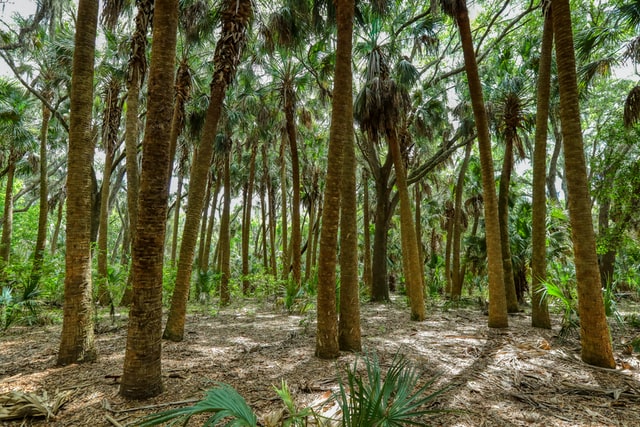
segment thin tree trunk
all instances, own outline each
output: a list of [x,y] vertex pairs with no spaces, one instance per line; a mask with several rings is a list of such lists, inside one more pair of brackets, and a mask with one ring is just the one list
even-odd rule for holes
[[515,284],[511,254],[509,232],[509,214],[508,209],[509,189],[513,164],[513,141],[507,141],[505,148],[502,171],[501,172],[498,199],[498,208],[500,227],[500,233],[505,290],[508,313],[517,313],[519,310]]
[[[535,142],[533,164],[532,220],[532,250],[531,269],[532,291],[531,297],[532,305],[532,327],[550,329],[551,325],[547,301],[541,297],[547,277],[546,254],[546,197],[545,193],[547,137],[548,129],[551,71],[553,43],[553,25],[549,9],[545,15],[537,85],[537,106]],[[555,182],[553,187],[555,191]]]
[[5,269],[9,265],[10,257],[13,220],[13,191],[14,179],[16,167],[17,155],[14,148],[10,149],[6,178],[6,185],[4,203],[4,218],[2,226],[2,235],[0,243],[0,259],[2,263],[2,276],[6,275]]
[[220,290],[220,304],[223,306],[230,304],[230,292],[229,288],[230,274],[230,211],[231,199],[230,176],[230,147],[228,147],[228,152],[224,154],[224,178],[223,207],[220,224],[219,253],[220,251],[220,271],[221,275]]
[[[48,155],[47,145],[48,139],[48,129],[51,116],[51,112],[43,103],[42,110],[42,122],[40,132],[40,176],[39,185],[40,189],[39,206],[38,230],[34,254],[33,266],[30,278],[31,283],[38,283],[40,278],[46,243],[48,211],[48,179],[47,181]],[[42,94],[49,103],[52,98],[52,92],[48,91]]]
[[299,287],[301,283],[301,230],[300,207],[300,171],[298,147],[296,134],[295,121],[295,106],[293,100],[293,96],[286,97],[285,109],[286,125],[291,154],[292,184],[291,228],[291,246],[292,258],[291,262],[292,268],[292,279],[296,287]]
[[51,256],[55,255],[58,247],[58,242],[59,234],[61,227],[62,221],[64,214],[64,209],[65,200],[61,198],[58,202],[57,212],[55,225],[53,233],[51,239]]
[[202,211],[202,219],[200,225],[200,230],[198,234],[199,237],[198,242],[198,253],[195,262],[200,272],[206,271],[206,265],[207,261],[204,259],[204,255],[206,242],[206,236],[207,226],[209,219],[209,209],[211,202],[211,198],[213,182],[214,180],[211,172],[208,173],[206,189],[204,199],[204,203]]
[[216,178],[215,182],[215,186],[211,203],[211,210],[210,219],[208,223],[208,226],[204,251],[204,253],[200,261],[200,271],[206,272],[210,270],[211,246],[212,239],[215,222],[215,217],[218,200],[220,189],[220,180]]
[[363,169],[362,175],[363,187],[363,243],[364,247],[363,254],[364,261],[363,262],[363,283],[371,296],[372,291],[372,275],[371,254],[370,217],[369,185],[369,176],[366,170]]
[[172,241],[171,246],[170,265],[173,267],[175,267],[177,256],[177,252],[179,231],[181,204],[183,184],[184,178],[183,174],[180,170],[178,173],[178,177],[176,193],[176,199],[174,205],[174,214],[172,232]]
[[456,17],[461,38],[468,84],[477,128],[484,202],[489,281],[489,313],[488,326],[492,328],[503,328],[508,326],[508,322],[501,247],[497,200],[495,189],[493,161],[491,149],[491,143],[487,117],[474,49],[466,1],[462,0],[457,12]]
[[473,145],[470,142],[465,148],[465,152],[462,164],[459,173],[455,191],[453,228],[452,253],[452,296],[459,297],[461,296],[464,277],[461,275],[460,266],[460,256],[462,231],[462,206],[465,178],[469,163]]
[[559,157],[562,151],[562,141],[563,143],[562,133],[558,122],[553,113],[550,117],[555,139],[554,149],[549,164],[549,169],[546,177],[547,189],[550,201],[557,203],[559,202],[559,198],[556,186],[556,180],[558,177],[557,166]]
[[[222,28],[214,55],[215,68],[212,79],[210,100],[200,143],[191,168],[189,193],[175,287],[164,334],[164,338],[179,342],[183,339],[186,314],[186,308],[200,218],[205,203],[204,197],[207,178],[213,158],[213,151],[219,121],[226,92],[234,77],[247,37],[246,30],[252,17],[252,5],[249,0],[225,1],[221,10]],[[223,270],[223,281],[226,274]]]
[[242,232],[242,268],[243,280],[242,288],[245,295],[251,290],[251,283],[248,277],[250,272],[249,248],[251,224],[251,214],[252,206],[253,190],[255,175],[255,163],[257,152],[257,145],[252,143],[249,168],[249,174],[246,191],[243,215]]
[[425,311],[423,274],[420,265],[419,253],[415,226],[413,222],[413,217],[405,170],[397,134],[395,132],[387,136],[396,172],[396,185],[400,199],[400,206],[402,251],[403,267],[405,279],[411,310],[411,320],[418,321],[423,321],[426,315]]
[[280,172],[281,196],[281,227],[282,255],[281,253],[282,270],[281,279],[284,281],[288,280],[290,267],[288,255],[288,226],[287,203],[287,182],[286,175],[285,136],[283,133],[280,154],[281,169]]

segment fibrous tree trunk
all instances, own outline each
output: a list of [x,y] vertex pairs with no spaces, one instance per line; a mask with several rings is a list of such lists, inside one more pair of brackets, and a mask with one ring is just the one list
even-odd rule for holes
[[553,26],[558,67],[558,73],[560,92],[560,113],[562,128],[569,211],[572,235],[578,293],[578,310],[580,319],[582,351],[581,356],[585,363],[607,368],[615,368],[616,364],[612,350],[611,339],[604,309],[591,212],[591,204],[580,118],[575,57],[569,0],[553,0],[552,5]]
[[253,15],[251,0],[228,0],[222,6],[221,14],[222,28],[214,55],[215,67],[211,84],[211,93],[200,143],[191,168],[189,193],[175,286],[168,318],[163,337],[177,342],[183,339],[186,308],[200,219],[203,210],[205,190],[208,175],[213,159],[214,146],[219,121],[226,92],[234,77],[246,42],[248,26]]
[[174,98],[173,89],[178,17],[178,0],[155,0],[153,40],[149,78],[149,93],[147,107],[147,117],[143,142],[142,164],[140,180],[140,192],[138,200],[138,217],[132,250],[133,292],[122,377],[119,393],[126,398],[142,399],[158,395],[163,389],[161,367],[162,293],[163,268],[170,169],[169,164],[169,153],[171,122]]
[[70,122],[67,179],[67,197],[65,275],[63,322],[60,345],[57,360],[57,365],[66,365],[72,363],[94,361],[97,357],[94,340],[92,301],[91,255],[91,216],[86,214],[91,211],[92,184],[91,169],[93,164],[94,146],[91,124],[93,100],[93,81],[98,12],[98,1],[80,0],[78,6],[73,60],[72,81],[70,97]]
[[[532,219],[532,249],[531,270],[532,292],[531,298],[532,310],[532,326],[550,330],[551,326],[547,300],[542,298],[543,287],[547,277],[546,256],[546,196],[545,192],[546,174],[546,158],[550,92],[551,70],[553,43],[553,26],[550,11],[545,9],[545,14],[537,86],[537,105],[535,143],[533,163]],[[547,7],[551,2],[547,1]]]

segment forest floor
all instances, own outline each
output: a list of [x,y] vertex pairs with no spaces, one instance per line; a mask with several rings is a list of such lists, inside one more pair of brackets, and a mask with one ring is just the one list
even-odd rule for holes
[[[510,316],[510,328],[502,330],[488,329],[486,316],[478,305],[469,304],[458,308],[431,307],[426,322],[409,322],[408,308],[399,300],[388,304],[362,304],[362,341],[367,352],[377,354],[383,368],[389,367],[396,353],[404,354],[421,374],[423,383],[438,376],[431,390],[448,389],[434,400],[434,408],[453,410],[421,419],[421,425],[450,426],[640,426],[640,356],[632,351],[629,342],[640,334],[640,328],[611,326],[617,369],[610,370],[592,367],[581,362],[578,332],[567,338],[560,338],[558,325],[549,331],[531,328],[528,311]],[[55,367],[61,325],[29,327],[15,326],[0,336],[0,394],[13,390],[42,393],[46,391],[50,399],[60,392],[70,393],[70,398],[53,420],[33,419],[0,425],[97,426],[127,425],[145,415],[173,407],[162,404],[201,398],[206,390],[221,382],[228,383],[240,392],[257,414],[263,415],[283,406],[273,388],[286,380],[297,403],[302,406],[323,401],[338,386],[337,377],[356,361],[356,354],[344,353],[335,361],[314,358],[315,336],[315,312],[296,315],[284,313],[270,302],[245,302],[240,306],[231,306],[216,312],[202,306],[192,307],[187,322],[184,342],[163,342],[163,377],[165,392],[156,398],[143,401],[128,401],[118,396],[118,385],[122,369],[126,336],[126,316],[118,313],[114,320],[101,319],[95,336],[100,360],[90,364]]]

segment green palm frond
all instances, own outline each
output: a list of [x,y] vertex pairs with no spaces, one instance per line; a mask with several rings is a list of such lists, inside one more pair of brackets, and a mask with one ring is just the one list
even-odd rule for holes
[[257,418],[242,396],[233,388],[229,385],[224,383],[218,383],[216,387],[208,390],[205,396],[202,400],[191,406],[169,410],[143,418],[139,423],[135,424],[140,427],[148,427],[155,426],[166,423],[170,426],[180,423],[184,425],[193,415],[211,413],[213,415],[206,420],[203,426],[215,426],[221,423],[223,419],[227,418],[231,419],[224,425],[231,427],[253,427],[257,425]]
[[340,381],[340,389],[334,396],[342,408],[342,425],[346,427],[359,427],[380,426],[390,427],[412,425],[425,425],[415,418],[437,412],[438,410],[426,407],[438,396],[447,389],[441,389],[432,393],[426,393],[438,377],[431,378],[426,384],[419,386],[420,374],[413,368],[409,364],[404,356],[397,354],[394,358],[390,367],[384,377],[379,361],[376,356],[366,356],[363,360],[365,366],[366,376],[358,373],[358,360],[348,369],[346,382]]
[[631,0],[619,6],[617,9],[618,14],[626,24],[632,27],[638,27],[640,24],[640,0]]

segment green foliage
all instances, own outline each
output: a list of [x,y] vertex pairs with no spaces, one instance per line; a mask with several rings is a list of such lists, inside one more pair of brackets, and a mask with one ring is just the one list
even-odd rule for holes
[[561,304],[563,317],[562,318],[560,336],[567,336],[574,331],[575,331],[578,325],[578,316],[576,304],[567,282],[559,282],[557,283],[548,281],[543,283],[544,286],[540,289],[542,300],[544,300],[550,297]]
[[14,323],[19,321],[30,325],[35,324],[40,322],[40,315],[42,302],[38,298],[40,292],[36,283],[32,281],[27,280],[20,286],[13,287],[7,286],[3,287],[0,296],[0,330],[6,330]]
[[289,414],[287,418],[283,420],[282,425],[284,427],[303,427],[307,425],[307,419],[310,417],[318,418],[313,409],[308,407],[302,408],[298,408],[294,401],[287,383],[284,379],[281,383],[281,388],[274,387],[275,391],[282,401]]
[[426,405],[430,403],[446,389],[442,389],[426,395],[427,390],[433,385],[435,377],[419,388],[420,376],[416,370],[409,366],[408,362],[402,355],[396,355],[391,365],[383,379],[382,369],[376,356],[368,356],[364,358],[366,376],[362,376],[358,371],[357,360],[346,372],[346,383],[340,380],[340,388],[334,397],[342,408],[342,425],[346,427],[366,427],[377,426],[384,427],[414,425],[424,425],[423,421],[415,420],[418,417],[437,412],[433,409],[425,409]]
[[165,305],[169,304],[174,290],[176,281],[177,273],[177,267],[172,267],[165,264],[163,268],[163,279],[162,284],[163,288],[162,299]]
[[199,414],[213,414],[204,422],[203,426],[214,426],[222,424],[224,419],[225,426],[234,427],[252,427],[257,426],[257,417],[241,395],[233,388],[227,384],[217,382],[217,386],[207,391],[205,397],[194,405],[187,407],[172,409],[146,417],[139,423],[134,425],[142,427],[150,427],[167,423],[168,427],[179,424],[185,425],[192,416]]

